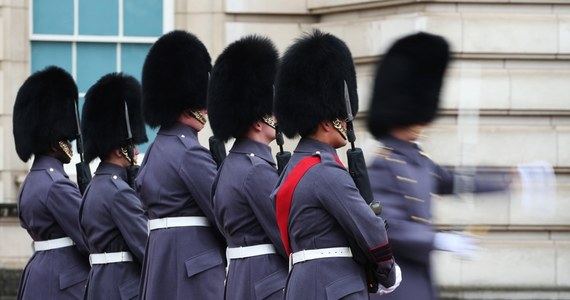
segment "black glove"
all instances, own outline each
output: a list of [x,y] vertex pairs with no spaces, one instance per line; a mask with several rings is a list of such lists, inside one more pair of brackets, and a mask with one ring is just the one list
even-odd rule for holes
[[378,264],[378,266],[376,270],[376,278],[379,284],[386,288],[389,288],[393,286],[396,282],[396,270],[394,261],[393,260],[391,261]]

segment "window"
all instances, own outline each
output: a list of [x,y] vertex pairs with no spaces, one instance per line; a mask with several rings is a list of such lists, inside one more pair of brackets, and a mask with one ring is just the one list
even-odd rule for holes
[[[56,65],[70,72],[76,80],[80,94],[80,106],[87,90],[102,76],[111,72],[123,72],[133,76],[140,81],[143,63],[149,49],[159,36],[173,29],[174,7],[174,0],[61,0],[55,1],[31,0],[31,21],[31,71],[34,72],[42,69],[49,65]],[[147,129],[149,140],[153,140],[157,132]],[[139,145],[139,150],[144,153],[149,145]]]

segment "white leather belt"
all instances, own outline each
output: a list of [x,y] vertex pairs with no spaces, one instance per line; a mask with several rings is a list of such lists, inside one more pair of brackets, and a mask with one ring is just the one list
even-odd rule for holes
[[148,221],[148,225],[149,231],[159,229],[175,227],[201,226],[210,226],[209,220],[205,217],[200,217],[195,216],[191,217],[169,217],[165,218],[153,219]]
[[71,238],[67,237],[63,237],[63,238],[54,239],[42,241],[34,241],[33,243],[33,247],[35,251],[44,251],[54,249],[67,247],[72,246],[75,244]]
[[275,254],[277,249],[271,244],[260,244],[260,245],[241,247],[227,248],[227,259],[237,259],[269,254]]
[[350,247],[335,247],[333,248],[325,248],[308,250],[304,250],[296,252],[291,255],[291,261],[292,265],[302,262],[317,259],[327,258],[344,257],[353,257]]
[[100,253],[94,254],[90,254],[89,259],[91,265],[102,264],[118,263],[123,262],[131,262],[133,261],[133,257],[131,253],[129,252],[124,251],[122,252]]

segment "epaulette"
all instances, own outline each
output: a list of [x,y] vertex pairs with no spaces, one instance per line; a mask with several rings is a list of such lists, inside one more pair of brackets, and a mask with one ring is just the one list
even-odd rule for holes
[[125,184],[127,184],[120,176],[116,175],[111,175],[111,179],[110,179],[113,184],[117,189],[121,189],[124,188],[123,182]]
[[423,151],[419,151],[419,153],[420,155],[425,157],[431,160],[432,160],[430,156],[425,152]]
[[378,146],[376,154],[377,156],[382,158],[388,161],[402,164],[406,164],[406,162],[402,160],[396,159],[391,157],[391,155],[394,149],[389,147],[383,146]]
[[63,177],[64,177],[62,173],[61,175],[60,173],[55,171],[55,169],[50,167],[50,168],[45,170],[46,172],[54,182]]
[[177,136],[180,142],[187,148],[191,145],[191,141],[190,140],[186,135],[182,134],[178,134]]

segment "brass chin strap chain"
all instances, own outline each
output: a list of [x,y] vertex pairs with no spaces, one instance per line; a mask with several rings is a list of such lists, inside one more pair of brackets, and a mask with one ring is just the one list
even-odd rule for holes
[[201,112],[197,111],[190,110],[189,112],[203,125],[205,125],[207,121],[203,114]]
[[340,133],[344,140],[347,140],[347,131],[342,125],[341,121],[338,118],[332,121],[332,123],[334,128]]
[[276,123],[274,119],[274,118],[269,115],[264,115],[262,118],[263,122],[274,129],[276,128]]
[[59,146],[69,158],[70,159],[72,158],[73,154],[73,153],[67,142],[61,141],[59,141],[58,144]]
[[125,147],[121,147],[121,152],[123,156],[124,156],[131,165],[135,165],[137,162],[135,157],[131,159],[128,154],[128,149]]

